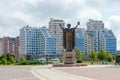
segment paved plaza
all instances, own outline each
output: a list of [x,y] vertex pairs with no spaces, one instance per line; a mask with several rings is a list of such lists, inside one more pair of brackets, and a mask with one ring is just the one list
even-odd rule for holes
[[13,66],[15,65],[11,66],[7,65],[8,66],[2,66],[1,64],[0,69],[0,80],[41,80],[36,77],[31,73],[31,68],[32,70],[33,66]]
[[120,75],[119,77],[120,71],[120,66],[118,65],[93,65],[78,67],[52,67],[52,65],[45,65],[43,66],[0,66],[0,80],[120,80]]
[[54,68],[49,66],[43,67],[36,67],[34,71],[38,74],[36,75],[39,75],[39,79],[41,76],[42,80],[120,80],[120,75],[119,77],[120,71],[120,66],[118,65],[88,65],[90,66],[75,67],[54,67]]
[[107,65],[109,66],[96,66],[82,67],[78,67],[74,68],[76,67],[62,68],[57,68],[55,69],[66,73],[67,73],[75,75],[84,77],[89,78],[91,78],[95,80],[120,80],[120,74],[119,76],[120,72],[120,66],[111,66]]

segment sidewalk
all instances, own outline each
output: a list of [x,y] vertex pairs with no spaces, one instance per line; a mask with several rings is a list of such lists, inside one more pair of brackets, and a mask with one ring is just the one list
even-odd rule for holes
[[33,74],[41,80],[94,80],[96,79],[92,79],[80,76],[70,74],[59,71],[54,69],[52,66],[49,65],[47,66],[34,67],[31,71]]

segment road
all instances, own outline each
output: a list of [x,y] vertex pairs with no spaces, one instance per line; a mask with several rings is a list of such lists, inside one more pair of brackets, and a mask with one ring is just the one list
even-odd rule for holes
[[33,67],[36,67],[34,66],[13,66],[15,65],[11,66],[12,65],[2,66],[1,64],[0,69],[0,80],[41,80],[39,79],[32,74],[31,71]]

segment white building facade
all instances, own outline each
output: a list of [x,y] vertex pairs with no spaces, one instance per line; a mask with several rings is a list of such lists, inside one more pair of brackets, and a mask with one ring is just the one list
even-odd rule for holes
[[20,52],[21,54],[26,56],[28,60],[29,59],[33,59],[46,57],[44,58],[50,58],[51,55],[51,59],[56,53],[56,39],[52,34],[52,33],[49,28],[44,27],[40,28],[34,27],[25,26],[27,27],[22,27],[24,28],[20,29]]
[[102,21],[89,19],[88,23],[87,24],[87,36],[86,34],[87,40],[87,53],[89,54],[91,50],[95,50],[93,51],[98,52],[102,49],[103,49],[107,52],[112,53],[110,54],[115,54],[116,52],[116,38],[111,30],[109,30],[105,28],[104,27],[104,23]]
[[60,27],[60,23],[63,27],[64,29],[65,22],[62,20],[58,19],[50,18],[49,24],[49,28],[54,34],[57,39],[57,52],[58,54],[62,54],[64,50],[63,43],[63,32],[61,28]]

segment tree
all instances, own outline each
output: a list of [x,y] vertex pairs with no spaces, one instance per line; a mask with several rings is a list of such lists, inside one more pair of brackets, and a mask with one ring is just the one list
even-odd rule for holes
[[10,63],[13,64],[15,63],[15,60],[13,56],[10,56]]
[[113,61],[112,60],[112,55],[110,53],[106,53],[106,60],[109,62]]
[[7,60],[7,64],[10,64],[14,62],[15,58],[15,56],[11,54],[8,53],[6,54],[1,55],[0,60],[4,59],[2,60],[6,59]]
[[22,56],[19,61],[21,62],[25,62],[25,60],[24,56]]
[[1,60],[1,64],[3,64],[3,65],[7,64],[7,62],[6,58],[2,58]]
[[101,61],[102,61],[106,59],[106,53],[103,48],[102,50],[101,48],[100,52],[98,52],[97,58]]
[[7,59],[6,55],[4,54],[0,56],[0,60],[4,59],[3,58]]
[[96,55],[94,51],[92,50],[91,49],[90,56],[89,54],[91,61],[92,59],[93,64],[96,59]]
[[15,58],[15,56],[9,53],[5,54],[8,62],[9,60],[10,62],[10,60],[11,57]]
[[75,50],[76,56],[76,60],[82,60],[83,59],[83,55],[77,47]]
[[116,55],[112,55],[113,62],[114,61],[116,60]]

